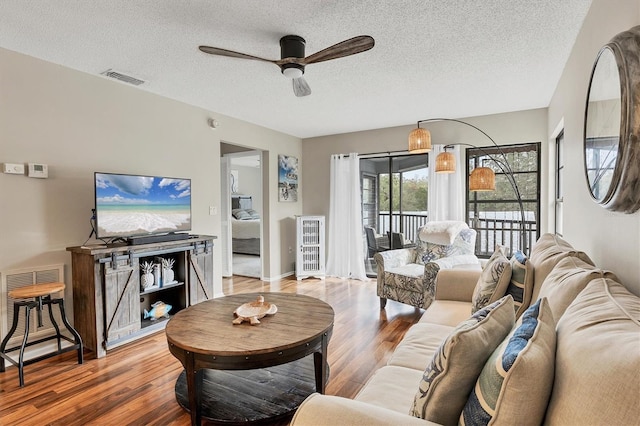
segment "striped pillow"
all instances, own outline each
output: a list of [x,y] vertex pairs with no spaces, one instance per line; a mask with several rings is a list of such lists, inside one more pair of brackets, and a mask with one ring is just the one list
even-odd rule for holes
[[460,417],[459,424],[466,425],[486,425],[490,422],[497,424],[542,424],[552,387],[554,376],[556,337],[554,319],[546,298],[539,300],[526,310],[510,334],[489,358],[482,371]]
[[511,278],[510,283],[505,294],[513,296],[516,313],[516,318],[520,317],[531,301],[531,296],[533,289],[533,267],[526,256],[519,250],[515,252],[510,261],[511,265]]

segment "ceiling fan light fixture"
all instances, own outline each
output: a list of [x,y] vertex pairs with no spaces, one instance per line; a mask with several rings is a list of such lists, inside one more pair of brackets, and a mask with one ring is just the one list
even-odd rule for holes
[[[303,77],[304,71],[303,67],[295,66],[289,66],[287,67],[283,66],[282,70],[282,74],[286,77],[292,79]],[[292,65],[294,64],[290,64],[288,65]]]
[[311,94],[311,90],[304,77],[299,77],[301,78],[296,78],[292,79],[292,83],[293,89],[295,96],[300,97],[307,96]]
[[309,56],[305,55],[306,42],[302,37],[294,35],[287,35],[280,38],[281,59],[277,60],[265,58],[244,53],[212,46],[200,45],[199,49],[202,53],[241,59],[247,59],[272,63],[280,67],[282,74],[292,81],[294,93],[298,97],[311,95],[311,90],[303,77],[306,65],[332,60],[364,52],[374,47],[375,42],[373,37],[364,35],[354,37],[340,42],[319,51]]

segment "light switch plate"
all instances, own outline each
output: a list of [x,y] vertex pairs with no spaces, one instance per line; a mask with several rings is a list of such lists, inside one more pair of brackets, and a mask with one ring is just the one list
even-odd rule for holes
[[3,163],[3,173],[24,175],[25,169],[24,164],[14,163]]

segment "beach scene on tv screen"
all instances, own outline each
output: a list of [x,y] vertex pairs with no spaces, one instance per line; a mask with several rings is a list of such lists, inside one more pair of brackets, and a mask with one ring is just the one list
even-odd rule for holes
[[164,233],[191,230],[191,195],[190,180],[154,177],[96,173],[95,177],[96,193],[96,214],[99,237],[122,237],[155,233]]

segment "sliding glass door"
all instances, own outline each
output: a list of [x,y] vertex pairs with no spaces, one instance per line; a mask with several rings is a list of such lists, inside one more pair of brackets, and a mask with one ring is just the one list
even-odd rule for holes
[[[362,198],[363,226],[371,228],[375,231],[378,251],[409,246],[415,242],[417,229],[427,221],[428,217],[427,207],[428,187],[428,154],[420,155],[380,156],[360,159]],[[374,243],[370,241],[369,247]]]

